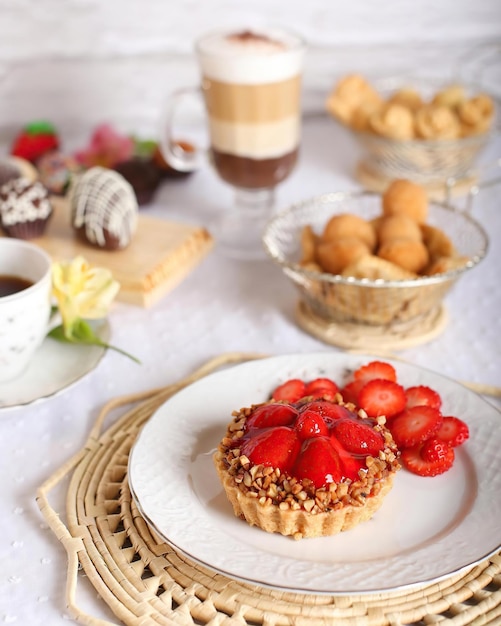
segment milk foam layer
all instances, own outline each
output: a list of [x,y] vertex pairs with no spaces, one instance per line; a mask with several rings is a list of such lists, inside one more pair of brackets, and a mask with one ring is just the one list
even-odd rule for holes
[[300,121],[297,116],[291,116],[275,122],[255,124],[235,123],[222,121],[214,119],[209,120],[212,147],[221,152],[237,156],[255,159],[262,159],[277,158],[294,150],[298,146],[300,137]]
[[220,33],[207,36],[198,42],[197,47],[198,58],[203,75],[211,79],[223,82],[242,84],[258,84],[282,81],[297,75],[301,72],[304,49],[304,45],[299,38],[279,30],[260,31],[249,33]]

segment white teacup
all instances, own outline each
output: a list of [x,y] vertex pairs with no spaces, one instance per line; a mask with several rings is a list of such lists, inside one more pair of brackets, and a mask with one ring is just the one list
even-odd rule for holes
[[10,295],[0,295],[0,383],[9,381],[19,376],[28,366],[36,350],[41,344],[50,328],[51,312],[51,293],[52,289],[51,270],[52,262],[48,254],[36,245],[19,239],[0,238],[0,288],[3,294],[13,291]]

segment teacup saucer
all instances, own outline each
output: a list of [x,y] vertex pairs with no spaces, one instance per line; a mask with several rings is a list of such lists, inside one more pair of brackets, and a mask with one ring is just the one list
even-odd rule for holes
[[[48,337],[44,341],[36,353],[30,364],[21,376],[12,381],[0,383],[0,412],[5,410],[28,405],[36,401],[53,396],[75,384],[96,367],[107,349],[99,346],[78,345],[60,342]],[[110,326],[106,319],[93,324],[94,330],[102,341],[108,342],[110,335]]]

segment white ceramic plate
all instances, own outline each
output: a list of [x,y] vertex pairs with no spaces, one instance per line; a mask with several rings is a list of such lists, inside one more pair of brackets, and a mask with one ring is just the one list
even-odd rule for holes
[[235,517],[221,487],[213,465],[212,455],[224,433],[232,411],[266,399],[276,385],[292,377],[308,379],[328,375],[340,383],[348,372],[374,357],[324,353],[283,356],[248,363],[208,376],[176,394],[155,413],[143,429],[131,452],[129,467],[130,486],[141,512],[160,536],[191,558],[232,578],[296,592],[342,594],[389,591],[433,582],[470,567],[499,549],[501,544],[501,415],[494,407],[456,382],[426,370],[394,361],[399,381],[405,386],[425,384],[435,388],[442,396],[444,413],[460,416],[470,425],[471,437],[457,452],[455,464],[449,472],[435,478],[423,478],[402,470],[397,475],[393,489],[373,519],[339,535],[298,541],[258,529]]
[[[91,346],[63,343],[47,337],[35,354],[28,367],[21,376],[12,381],[5,383],[0,383],[0,412],[7,410],[28,405],[40,400],[53,396],[72,386],[95,368],[105,353],[106,349],[99,346]],[[110,328],[107,319],[93,323],[93,328],[102,341],[109,342]]]

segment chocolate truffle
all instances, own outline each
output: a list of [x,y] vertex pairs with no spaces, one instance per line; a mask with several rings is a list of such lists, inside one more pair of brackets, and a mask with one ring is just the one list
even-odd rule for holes
[[42,235],[53,210],[47,189],[38,181],[32,182],[23,177],[13,179],[3,185],[0,189],[0,224],[8,236],[23,239],[30,239]]
[[88,242],[98,247],[110,250],[122,249],[128,246],[137,227],[138,205],[133,188],[119,173],[112,170],[100,167],[93,167],[83,174],[78,180],[72,190],[70,202],[71,208],[71,222],[74,228],[81,233]]
[[80,168],[76,160],[58,151],[53,151],[43,155],[36,164],[41,182],[46,186],[50,193],[55,195],[64,196],[67,192],[72,179]]
[[23,177],[31,182],[37,180],[38,176],[37,170],[35,168],[32,164],[24,159],[18,157],[10,156],[0,160],[0,188],[6,183],[14,179]]
[[161,180],[161,174],[159,169],[151,159],[147,160],[140,157],[134,157],[131,159],[120,163],[115,166],[114,170],[121,174],[131,185],[134,190],[139,205],[149,204],[152,200]]

